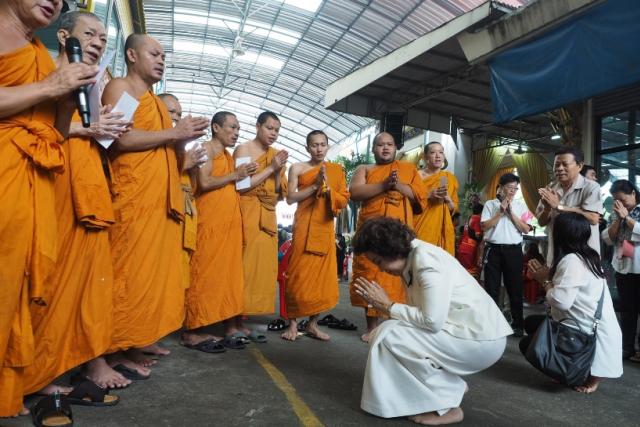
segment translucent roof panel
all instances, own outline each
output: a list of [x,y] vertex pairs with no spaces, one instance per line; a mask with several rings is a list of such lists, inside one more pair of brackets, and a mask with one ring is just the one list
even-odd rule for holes
[[332,143],[341,142],[373,123],[370,119],[323,109],[324,92],[329,84],[487,1],[483,0],[371,0],[366,2],[347,0],[143,0],[147,32],[163,45],[167,58],[165,89],[180,98],[185,114],[210,116],[217,110],[228,110],[237,114],[241,124],[241,140],[254,137],[256,116],[263,110],[271,110],[281,117],[282,127],[279,146],[289,149],[294,160],[300,161],[306,159],[305,136],[312,129],[322,129],[328,134]]

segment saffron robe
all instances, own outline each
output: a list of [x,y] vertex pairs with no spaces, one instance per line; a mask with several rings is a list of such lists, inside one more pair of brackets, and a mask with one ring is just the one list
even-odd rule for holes
[[[324,163],[326,170],[326,185],[331,191],[327,194],[316,194],[298,202],[293,225],[293,238],[287,272],[285,288],[287,315],[291,318],[313,315],[335,307],[339,299],[339,292],[337,276],[336,253],[334,219],[347,204],[349,198],[344,171],[340,165],[332,163]],[[298,181],[299,191],[314,185],[321,166],[317,166],[299,175]]]
[[[239,196],[235,188],[235,182],[229,182],[224,187],[197,194],[196,203],[198,209],[197,244],[198,250],[194,252],[191,262],[191,285],[187,291],[185,328],[193,329],[212,324],[241,314],[243,310],[244,298],[242,221]],[[210,160],[213,164],[211,176],[226,176],[235,170],[234,160],[227,151],[223,150]]]
[[[413,226],[414,214],[422,212],[426,205],[426,192],[422,181],[414,165],[408,162],[394,161],[389,164],[373,166],[367,170],[366,184],[382,183],[396,169],[399,182],[410,186],[415,199],[413,203],[401,193],[394,190],[384,192],[363,202],[359,214],[357,228],[369,219],[381,216],[394,218],[411,227]],[[358,277],[363,277],[370,281],[374,281],[381,285],[392,301],[401,303],[405,302],[405,293],[401,278],[379,270],[377,266],[363,254],[354,256],[352,280],[350,286],[350,299],[353,306],[367,308],[367,316],[378,317],[377,311],[368,307],[368,303],[356,293],[354,283]]]
[[[182,226],[184,198],[180,183],[180,175],[173,146],[163,145],[150,150],[135,152],[118,152],[117,148],[112,154],[114,205],[116,221],[110,232],[114,273],[114,333],[111,351],[147,346],[181,327],[184,319],[185,288],[183,271]],[[133,128],[145,131],[158,131],[170,128],[172,124],[168,111],[160,99],[148,91],[139,99],[140,103],[133,117]]]
[[196,249],[197,235],[197,229],[198,213],[189,172],[185,170],[180,177],[180,181],[184,199],[184,220],[182,226],[182,240],[183,278],[183,282],[185,289],[190,287],[190,265],[191,259]]
[[[280,171],[280,192],[276,193],[275,178],[273,174],[259,185],[247,192],[240,194],[240,206],[242,215],[243,231],[243,249],[244,293],[244,315],[270,314],[275,312],[275,301],[277,281],[278,263],[277,251],[278,247],[276,214],[275,209],[278,200],[282,200],[287,194],[287,184],[284,166]],[[270,165],[277,152],[274,148],[269,147],[268,151],[255,160],[258,165],[256,175]]]
[[[415,217],[414,223],[414,227],[418,239],[440,247],[455,256],[455,232],[452,220],[452,214],[449,210],[448,203],[429,200],[427,198],[427,206],[423,212]],[[455,175],[446,171],[441,171],[430,176],[423,180],[426,191],[424,197],[426,198],[431,191],[441,186],[441,177],[445,177],[447,182],[447,191],[454,205],[454,212],[458,210],[458,189],[459,185]]]
[[[31,304],[31,311],[35,343],[35,361],[24,370],[24,392],[29,394],[40,390],[65,372],[103,354],[111,346],[112,330],[112,295],[113,277],[108,230],[114,221],[110,190],[103,168],[100,150],[97,144],[88,138],[69,138],[63,147],[67,163],[64,173],[55,177],[55,195],[59,248],[59,258],[50,284],[52,291],[47,306]],[[73,121],[79,121],[80,117],[76,114]]]
[[[47,300],[46,291],[57,259],[57,240],[54,192],[54,173],[64,171],[64,156],[61,145],[62,137],[54,127],[56,112],[54,101],[38,105],[9,117],[0,119],[0,231],[0,397],[0,417],[15,415],[22,409],[23,387],[23,369],[33,362],[34,342],[29,307],[30,303],[44,304]],[[44,45],[39,40],[35,40],[12,52],[0,55],[0,85],[4,87],[20,86],[40,81],[55,70],[55,65]]]

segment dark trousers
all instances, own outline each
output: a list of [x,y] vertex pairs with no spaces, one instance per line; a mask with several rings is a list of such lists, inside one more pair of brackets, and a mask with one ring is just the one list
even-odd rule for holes
[[519,345],[520,350],[524,356],[525,355],[533,336],[539,327],[547,316],[545,315],[529,315],[524,321],[524,329],[527,335],[520,340]]
[[499,296],[502,277],[509,297],[511,312],[513,320],[513,327],[516,329],[523,329],[523,288],[522,267],[523,259],[522,246],[518,244],[514,245],[497,245],[488,243],[486,250],[488,250],[484,267],[484,280],[486,290],[497,304]]
[[[634,346],[637,329],[638,315],[640,312],[640,274],[629,273],[625,274],[616,273],[615,276],[617,289],[619,293],[621,326],[623,342],[623,352],[634,352]],[[637,343],[640,345],[640,336]]]

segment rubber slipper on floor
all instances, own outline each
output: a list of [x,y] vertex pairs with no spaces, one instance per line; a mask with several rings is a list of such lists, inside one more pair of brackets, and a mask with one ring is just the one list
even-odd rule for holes
[[220,341],[213,338],[210,338],[193,345],[184,343],[182,345],[187,348],[196,350],[207,353],[222,353],[226,351],[225,347]]
[[49,427],[53,426],[60,427],[73,426],[73,417],[70,405],[66,397],[57,393],[56,394],[44,397],[37,402],[30,410],[34,425],[38,427]]
[[331,323],[327,326],[332,329],[349,330],[357,330],[357,326],[352,323],[345,318],[341,320],[337,323]]
[[282,319],[275,319],[268,323],[267,328],[268,331],[281,331],[283,330],[287,327],[286,322]]
[[119,403],[119,397],[114,395],[109,395],[109,390],[100,387],[90,380],[86,379],[86,380],[79,382],[70,393],[66,395],[68,402],[72,405],[92,406],[99,407],[113,406]]
[[329,314],[317,321],[318,325],[326,326],[332,323],[338,323],[341,321],[331,314]]
[[128,367],[123,364],[119,364],[115,366],[114,365],[113,369],[121,374],[126,378],[131,380],[136,381],[146,380],[150,378],[150,376],[145,376],[141,374],[136,370]]
[[251,330],[249,334],[246,336],[252,341],[258,343],[267,343],[267,337],[263,334],[262,334],[255,330]]
[[233,334],[228,335],[224,338],[222,343],[226,348],[239,350],[244,349],[246,345],[245,340],[249,339],[241,333],[238,332]]

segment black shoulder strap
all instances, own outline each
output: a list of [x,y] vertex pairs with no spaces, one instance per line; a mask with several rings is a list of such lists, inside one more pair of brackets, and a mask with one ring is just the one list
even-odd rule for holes
[[605,287],[607,286],[606,278],[601,281],[603,282],[603,286],[602,291],[595,314],[595,318],[594,322],[593,329],[594,334],[597,333],[598,323],[599,325],[599,320],[601,319],[603,303]]

